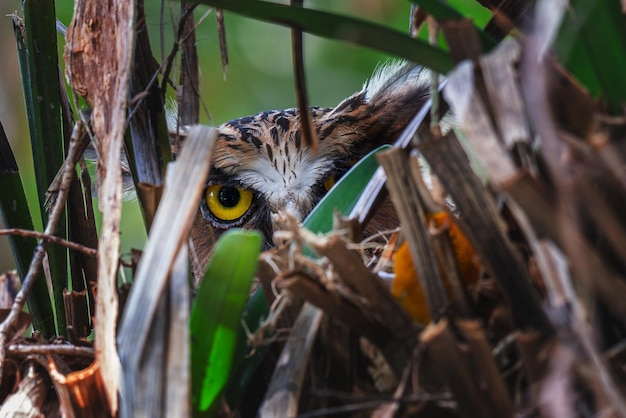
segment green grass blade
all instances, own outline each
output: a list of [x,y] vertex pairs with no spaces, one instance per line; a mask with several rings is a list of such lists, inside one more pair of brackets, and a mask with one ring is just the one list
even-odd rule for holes
[[[336,209],[344,216],[348,216],[356,204],[363,190],[378,168],[378,164],[375,158],[376,153],[391,148],[389,145],[384,145],[372,151],[351,168],[335,185],[330,191],[316,206],[303,222],[303,226],[316,233],[326,233],[332,230],[333,213]],[[246,354],[249,349],[246,338],[246,331],[240,327],[237,347],[235,353],[235,361],[238,366],[234,368],[234,372],[230,379],[228,391],[226,395],[230,403],[237,403],[248,383],[267,351],[268,346],[258,347],[254,355],[247,357]],[[258,289],[250,299],[246,305],[243,317],[248,328],[254,332],[262,318],[267,316],[268,308],[262,289]]]
[[[30,230],[34,229],[32,220],[16,162],[1,122],[0,125],[0,216],[6,228],[18,228]],[[37,280],[27,298],[28,307],[33,319],[33,325],[45,335],[53,335],[55,331],[53,311],[45,280]],[[22,279],[26,276],[36,245],[35,239],[15,236],[9,236],[9,241],[18,272]]]
[[[44,207],[45,193],[64,160],[64,155],[61,125],[61,110],[55,10],[53,0],[27,0],[23,2],[24,22],[24,32],[22,41],[18,40],[22,47],[18,49],[22,81],[31,142],[42,223],[46,225],[48,217]],[[60,334],[65,335],[65,317],[62,292],[67,282],[67,248],[52,245],[48,251],[48,257],[52,279],[53,297],[56,308],[57,329]],[[64,214],[58,224],[57,235],[66,239],[66,222]],[[21,37],[23,32],[16,30],[16,36]]]
[[407,34],[373,23],[346,16],[342,16],[321,11],[255,0],[198,0],[199,3],[230,11],[255,19],[297,28],[314,35],[343,41],[373,49],[423,65],[443,74],[448,73],[454,66],[454,62],[447,52],[434,47],[423,41],[412,38]]
[[191,344],[192,386],[192,400],[194,416],[209,416],[228,380],[238,338],[243,338],[239,335],[240,320],[248,295],[263,240],[261,234],[255,231],[231,230],[222,235],[216,244],[211,262],[200,286],[192,308],[190,323]]

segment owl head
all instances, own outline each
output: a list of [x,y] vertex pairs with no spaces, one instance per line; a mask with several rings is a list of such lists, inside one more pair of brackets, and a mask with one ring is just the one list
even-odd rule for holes
[[359,92],[344,100],[333,108],[311,107],[312,122],[318,138],[317,150],[313,150],[303,142],[297,109],[273,110],[227,122],[218,127],[218,138],[206,187],[191,233],[195,263],[201,270],[206,265],[215,241],[222,233],[231,228],[257,229],[265,235],[267,247],[271,246],[272,232],[271,215],[283,210],[302,220],[341,176],[364,155],[381,144],[393,142],[428,98],[428,72],[412,64],[399,62],[381,67]]

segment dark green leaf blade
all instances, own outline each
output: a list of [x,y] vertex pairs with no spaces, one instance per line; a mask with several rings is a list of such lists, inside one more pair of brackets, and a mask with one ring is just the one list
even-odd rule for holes
[[199,3],[234,12],[238,14],[260,20],[297,28],[305,32],[319,36],[343,41],[377,50],[385,53],[417,63],[432,69],[439,73],[446,74],[454,67],[454,62],[447,52],[395,30],[373,23],[353,18],[315,10],[255,0],[200,0]]
[[[64,154],[61,121],[60,81],[58,62],[55,8],[53,0],[25,0],[23,4],[24,19],[23,26],[15,25],[15,33],[18,44],[18,51],[31,144],[42,223],[46,226],[48,215],[45,206],[45,196],[48,188],[64,161]],[[58,333],[62,335],[66,335],[65,316],[63,301],[63,290],[67,282],[67,261],[68,253],[65,247],[51,246],[48,251],[48,258],[50,267]],[[56,236],[67,238],[65,212],[58,223]],[[56,334],[43,334],[49,336]]]
[[[559,35],[555,43],[555,49],[561,60],[580,82],[590,84],[589,89],[594,92],[595,82],[597,82],[600,92],[606,100],[612,113],[622,114],[622,106],[626,101],[626,83],[622,82],[626,70],[626,28],[620,2],[616,0],[597,1],[575,0],[567,10],[564,17]],[[563,47],[573,44],[573,48]],[[585,57],[580,56],[583,49]]]

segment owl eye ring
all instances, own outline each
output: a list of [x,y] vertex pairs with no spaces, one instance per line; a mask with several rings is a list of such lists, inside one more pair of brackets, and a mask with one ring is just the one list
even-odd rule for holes
[[206,191],[205,197],[208,209],[212,216],[217,220],[223,222],[232,222],[237,220],[247,213],[252,204],[253,196],[250,191],[237,187],[217,184],[209,186]]

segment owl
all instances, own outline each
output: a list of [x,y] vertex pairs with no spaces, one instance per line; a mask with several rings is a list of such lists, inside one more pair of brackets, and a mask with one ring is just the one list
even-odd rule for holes
[[271,246],[272,232],[271,216],[282,210],[287,211],[301,222],[335,182],[360,158],[379,145],[393,142],[428,98],[430,78],[427,71],[413,64],[402,62],[395,62],[379,68],[360,91],[340,102],[336,107],[326,108],[314,107],[310,109],[318,143],[316,152],[303,142],[297,109],[263,111],[258,114],[226,122],[218,127],[218,137],[205,190],[191,233],[195,263],[201,269],[206,265],[215,241],[222,233],[231,228],[257,229],[265,235],[266,247]]

